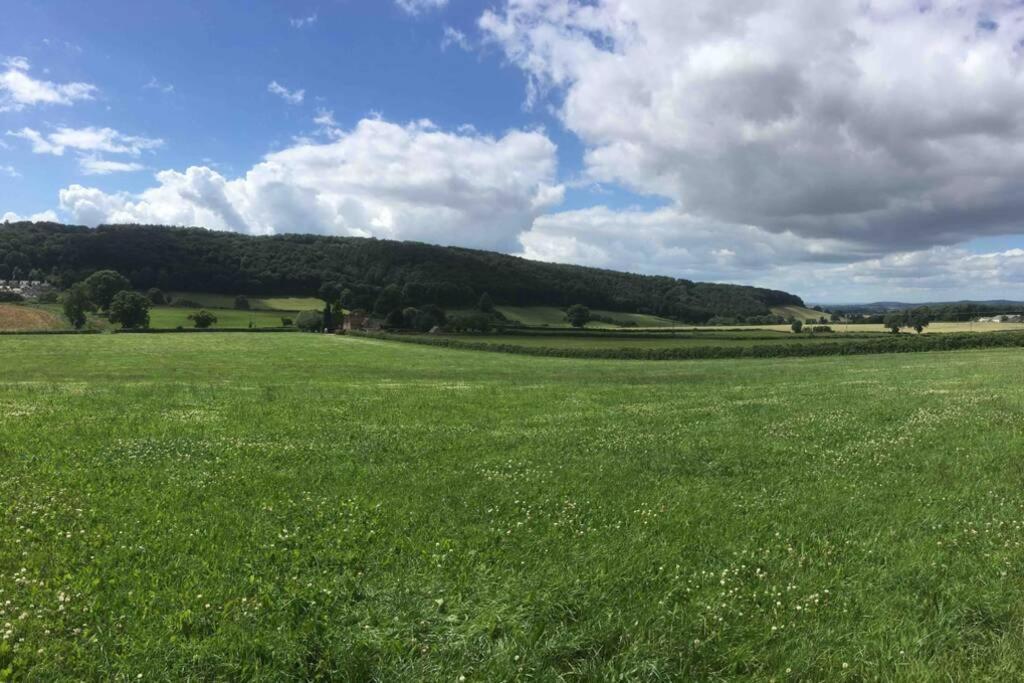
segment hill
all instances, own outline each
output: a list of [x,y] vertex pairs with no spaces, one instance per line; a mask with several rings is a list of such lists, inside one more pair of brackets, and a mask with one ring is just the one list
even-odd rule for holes
[[0,280],[15,273],[46,276],[62,287],[79,280],[97,270],[109,268],[127,275],[137,289],[156,287],[174,291],[307,297],[315,295],[322,283],[336,283],[351,290],[353,306],[369,307],[387,284],[401,286],[404,305],[433,303],[447,308],[473,306],[484,291],[498,304],[514,306],[565,306],[580,302],[595,309],[653,315],[689,322],[704,322],[714,317],[744,317],[768,315],[772,306],[804,305],[800,297],[784,292],[741,285],[702,283],[668,277],[633,274],[587,267],[539,262],[493,252],[378,239],[294,234],[255,236],[193,228],[128,225],[111,225],[94,228],[47,223],[18,222],[0,225]]

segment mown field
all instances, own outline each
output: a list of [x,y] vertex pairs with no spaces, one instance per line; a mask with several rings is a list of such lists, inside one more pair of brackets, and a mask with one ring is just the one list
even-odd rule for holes
[[[748,347],[756,345],[834,343],[855,338],[851,335],[822,334],[816,335],[766,332],[762,334],[752,334],[748,332],[721,333],[713,332],[698,332],[687,334],[685,332],[655,337],[638,334],[632,338],[626,333],[614,335],[592,335],[504,334],[438,335],[409,335],[427,339],[449,339],[477,343],[548,348],[593,349],[649,348],[654,349],[684,347]],[[863,336],[857,338],[874,338],[879,335]]]
[[0,677],[35,680],[549,680],[554,679],[1019,680],[1024,674],[1024,390],[1024,352],[1009,350],[775,360],[664,362],[583,361],[458,351],[331,335],[211,335],[0,337]]

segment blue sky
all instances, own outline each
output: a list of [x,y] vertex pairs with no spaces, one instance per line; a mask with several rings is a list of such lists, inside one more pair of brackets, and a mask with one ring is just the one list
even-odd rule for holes
[[[292,2],[36,2],[4,0],[0,14],[0,215],[90,224],[113,221],[194,224],[253,233],[302,232],[409,239],[497,249],[533,258],[790,289],[813,301],[1024,297],[1023,194],[1018,179],[1024,171],[1024,11],[1020,4],[937,0],[923,9],[917,2],[750,2],[739,8],[711,0],[492,0],[335,0]],[[907,39],[927,48],[906,54]]]

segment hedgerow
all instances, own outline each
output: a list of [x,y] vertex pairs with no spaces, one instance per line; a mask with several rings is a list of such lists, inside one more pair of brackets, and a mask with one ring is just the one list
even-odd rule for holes
[[596,348],[563,348],[522,346],[514,344],[479,342],[448,338],[435,338],[374,332],[354,332],[359,336],[371,338],[458,349],[565,358],[641,360],[679,360],[825,356],[836,355],[855,355],[889,353],[906,353],[987,348],[1013,348],[1024,347],[1024,333],[962,333],[943,335],[890,335],[869,339],[817,344],[809,343],[754,345],[745,347],[727,346],[710,346],[666,348],[624,348],[618,349]]

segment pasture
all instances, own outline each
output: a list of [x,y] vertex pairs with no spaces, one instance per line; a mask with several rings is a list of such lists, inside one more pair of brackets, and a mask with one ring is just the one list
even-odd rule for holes
[[209,680],[380,680],[723,679],[826,680],[1019,679],[1024,673],[1024,460],[1024,352],[1009,350],[744,361],[648,362],[590,361],[459,351],[349,337],[211,334],[0,337],[0,679]]

